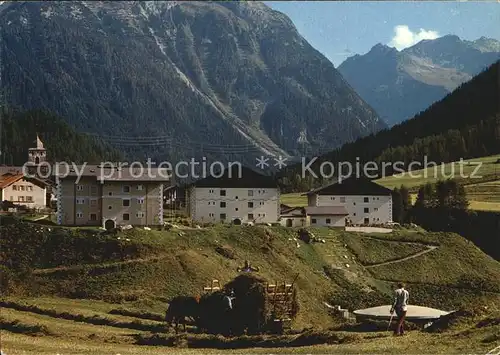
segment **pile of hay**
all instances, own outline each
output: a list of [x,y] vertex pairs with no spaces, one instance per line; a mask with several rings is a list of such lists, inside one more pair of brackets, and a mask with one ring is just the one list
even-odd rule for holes
[[226,303],[224,299],[226,293],[219,291],[206,294],[202,296],[199,303],[198,326],[200,331],[212,334],[217,334],[230,335],[233,321],[233,314],[229,311]]
[[[235,334],[243,334],[246,330],[248,334],[256,334],[264,332],[270,329],[273,325],[274,319],[283,317],[286,310],[285,304],[274,303],[266,294],[266,288],[267,284],[266,280],[253,274],[248,273],[240,275],[224,286],[226,291],[233,290],[235,298],[233,305],[233,320],[232,329]],[[293,319],[298,314],[298,299],[295,288],[288,303],[291,307],[290,317]]]

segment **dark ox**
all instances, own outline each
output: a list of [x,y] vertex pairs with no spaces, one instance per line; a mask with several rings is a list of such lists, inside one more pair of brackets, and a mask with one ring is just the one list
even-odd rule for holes
[[169,306],[166,312],[165,320],[171,327],[174,322],[175,324],[175,330],[177,333],[178,325],[182,323],[184,331],[186,331],[186,318],[192,318],[196,322],[198,322],[199,314],[199,298],[195,297],[183,296],[178,296],[169,301]]
[[229,335],[232,333],[233,313],[225,294],[221,291],[203,295],[200,300],[199,305],[199,316],[197,324],[198,327],[201,332],[206,332],[212,334],[218,334]]

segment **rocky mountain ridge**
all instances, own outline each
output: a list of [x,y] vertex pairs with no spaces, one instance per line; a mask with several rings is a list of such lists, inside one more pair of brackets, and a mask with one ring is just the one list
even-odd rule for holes
[[454,35],[448,35],[432,40],[424,40],[413,46],[400,51],[385,45],[377,44],[366,55],[356,55],[347,59],[338,68],[341,73],[366,102],[371,105],[388,124],[393,125],[410,118],[442,98],[447,94],[485,69],[500,58],[500,42],[493,39],[482,37],[474,41],[463,40]]
[[312,47],[296,30],[289,18],[259,2],[213,2],[137,1],[125,2],[78,1],[74,2],[14,2],[3,4],[0,8],[2,90],[7,104],[21,109],[43,108],[65,117],[77,130],[99,135],[131,155],[176,158],[201,154],[224,159],[255,154],[291,156],[328,150],[386,127],[372,108],[365,103],[327,59]]

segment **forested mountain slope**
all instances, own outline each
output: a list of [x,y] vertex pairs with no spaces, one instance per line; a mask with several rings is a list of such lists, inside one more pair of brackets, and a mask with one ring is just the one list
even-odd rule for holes
[[79,131],[97,133],[124,150],[131,157],[150,157],[162,160],[204,154],[224,160],[254,154],[271,153],[285,156],[299,154],[302,148],[315,152],[327,150],[386,127],[376,114],[346,82],[334,66],[299,34],[289,18],[259,2],[237,2],[115,1],[111,2],[73,1],[69,2],[7,2],[0,6],[1,59],[2,91],[7,104],[14,107],[29,109],[45,108],[61,116]]
[[[359,139],[355,143],[346,144],[339,149],[318,158],[313,165],[313,170],[319,172],[319,166],[323,161],[336,162],[341,162],[345,161],[354,163],[358,160],[362,162],[374,161],[379,162],[393,162],[404,161],[406,168],[411,161],[423,162],[426,155],[429,161],[434,161],[438,163],[483,156],[498,154],[500,150],[499,66],[500,61],[492,65],[486,70],[458,88],[444,98],[410,120],[404,122],[370,136]],[[304,189],[323,182],[309,179],[297,178],[301,170],[300,166],[291,166],[283,172],[285,185],[290,189]],[[384,173],[389,176],[392,172],[389,166]],[[380,169],[382,164],[377,164]]]

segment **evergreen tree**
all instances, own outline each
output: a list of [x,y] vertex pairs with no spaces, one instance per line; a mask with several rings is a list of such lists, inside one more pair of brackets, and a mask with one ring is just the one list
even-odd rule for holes
[[404,217],[404,207],[401,192],[399,188],[395,187],[392,194],[393,214],[393,221],[399,223],[403,223]]

